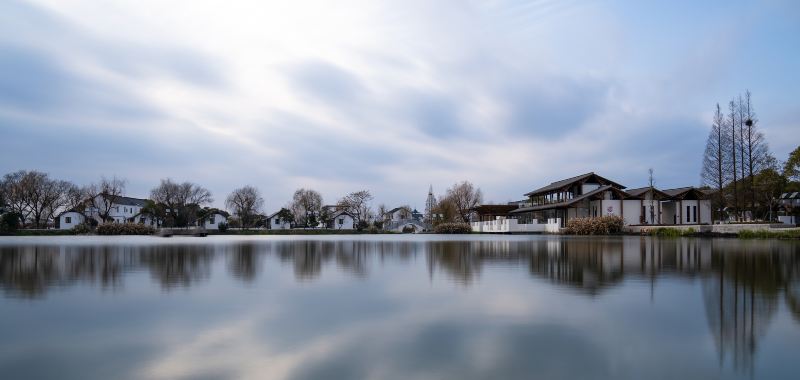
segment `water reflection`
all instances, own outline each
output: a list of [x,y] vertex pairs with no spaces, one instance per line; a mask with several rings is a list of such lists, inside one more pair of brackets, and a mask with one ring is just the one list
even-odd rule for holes
[[629,281],[645,282],[653,289],[661,282],[673,279],[699,282],[709,329],[722,364],[729,362],[739,370],[751,370],[761,341],[782,305],[791,313],[795,322],[800,323],[800,247],[796,242],[739,241],[731,239],[575,238],[538,238],[510,240],[425,241],[375,241],[325,240],[253,241],[214,244],[129,245],[125,246],[86,245],[47,246],[27,245],[0,247],[0,287],[7,298],[42,299],[50,290],[84,284],[112,290],[122,289],[128,273],[145,272],[166,292],[203,283],[211,278],[215,261],[223,262],[230,276],[244,283],[255,283],[270,260],[292,268],[295,281],[316,282],[326,270],[364,280],[382,262],[407,263],[417,259],[424,260],[429,278],[443,277],[462,288],[478,287],[486,267],[500,266],[527,271],[532,278],[589,299],[593,299]]

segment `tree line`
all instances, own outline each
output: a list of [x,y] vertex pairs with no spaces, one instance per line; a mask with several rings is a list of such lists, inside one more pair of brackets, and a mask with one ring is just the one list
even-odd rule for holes
[[[40,229],[52,226],[59,215],[67,211],[84,212],[90,208],[102,224],[112,222],[114,208],[125,195],[127,180],[116,177],[101,177],[98,181],[85,186],[79,186],[69,181],[53,178],[47,173],[37,171],[20,170],[3,176],[0,180],[0,213],[7,219],[16,219],[2,223],[17,223],[18,227]],[[321,194],[314,189],[300,188],[295,191],[290,202],[278,211],[277,217],[295,227],[312,228],[330,223],[337,212],[345,212],[353,217],[357,229],[364,229],[372,226],[381,229],[386,208],[383,204],[376,209],[372,207],[373,195],[366,189],[352,192],[340,198],[331,206],[326,207]],[[229,216],[227,211],[209,207],[214,201],[211,191],[201,185],[191,182],[179,182],[166,178],[153,188],[140,213],[161,221],[163,226],[182,227],[202,223],[213,214],[220,213]],[[256,228],[266,226],[265,201],[257,187],[246,185],[231,192],[226,198],[224,204],[234,217],[229,219],[229,227]],[[459,221],[468,222],[473,208],[482,201],[481,190],[465,180],[448,188],[446,195],[441,196],[433,215],[425,216],[431,221]]]
[[751,92],[747,90],[744,94],[733,98],[729,101],[725,110],[718,104],[716,104],[704,153],[701,175],[702,185],[717,191],[712,203],[716,220],[728,218],[739,221],[769,218],[771,210],[778,205],[777,200],[782,192],[789,191],[797,188],[797,156],[800,152],[796,149],[782,166],[772,154],[755,113]]

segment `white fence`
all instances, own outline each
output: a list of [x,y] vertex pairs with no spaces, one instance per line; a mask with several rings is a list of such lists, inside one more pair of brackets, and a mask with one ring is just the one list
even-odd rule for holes
[[486,233],[558,233],[560,230],[560,217],[553,219],[548,219],[546,223],[538,223],[538,220],[534,220],[530,223],[520,224],[517,219],[498,219],[489,221],[471,222],[473,232]]

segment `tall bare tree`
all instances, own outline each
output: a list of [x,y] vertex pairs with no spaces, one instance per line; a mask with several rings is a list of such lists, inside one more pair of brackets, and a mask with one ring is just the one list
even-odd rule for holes
[[244,228],[252,227],[255,223],[257,215],[261,212],[264,204],[264,199],[262,198],[258,189],[248,185],[233,191],[226,199],[226,206],[236,214],[240,219]]
[[369,221],[369,220],[372,215],[372,211],[370,206],[370,202],[373,198],[371,194],[368,190],[361,190],[349,194],[342,198],[337,204],[337,208],[345,211],[352,215],[355,221],[356,225],[360,225]]
[[189,182],[177,183],[168,178],[161,180],[160,185],[151,190],[151,199],[158,204],[162,204],[166,214],[170,217],[173,225],[178,226],[186,226],[194,221],[197,217],[196,212],[202,205],[213,203],[213,199],[210,191],[196,184]]
[[461,220],[465,223],[469,223],[472,215],[474,207],[478,206],[482,201],[482,192],[471,183],[467,181],[463,181],[454,185],[446,191],[446,196],[453,204]]
[[751,198],[751,208],[755,208],[756,200],[756,187],[755,183],[757,174],[763,170],[768,169],[773,169],[774,158],[770,152],[769,147],[763,134],[758,127],[758,120],[752,102],[752,95],[750,91],[746,89],[743,107],[744,127],[744,136],[743,143],[746,153],[747,170],[751,189],[754,190],[750,192]]
[[103,223],[107,223],[110,218],[110,214],[112,209],[124,195],[127,180],[115,177],[107,178],[103,176],[99,182],[94,184],[89,185],[86,189],[86,196],[90,205],[97,213]]
[[725,206],[723,190],[729,181],[729,177],[727,169],[729,152],[726,150],[728,137],[725,131],[725,118],[721,111],[719,104],[717,104],[712,123],[712,127],[707,139],[703,162],[703,166],[701,176],[703,184],[708,186],[717,190],[717,210]]
[[300,226],[311,227],[315,226],[321,221],[320,218],[322,209],[323,199],[320,193],[312,189],[299,188],[294,194],[292,201],[288,208],[290,209],[294,217],[294,221]]
[[737,162],[737,149],[739,145],[739,141],[737,138],[737,112],[735,103],[732,99],[729,103],[729,115],[728,123],[730,139],[728,142],[728,150],[730,154],[732,164],[731,165],[733,196],[733,206],[735,217],[738,221],[739,217],[739,201],[738,190],[737,169],[738,171]]

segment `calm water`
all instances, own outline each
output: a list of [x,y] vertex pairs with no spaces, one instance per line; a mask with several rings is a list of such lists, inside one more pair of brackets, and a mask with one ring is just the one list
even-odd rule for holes
[[532,236],[487,236],[447,238],[432,236],[307,237],[260,237],[157,238],[145,237],[98,238],[94,237],[0,238],[0,376],[4,379],[480,379],[800,379],[800,242],[719,239],[579,238]]

